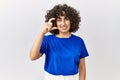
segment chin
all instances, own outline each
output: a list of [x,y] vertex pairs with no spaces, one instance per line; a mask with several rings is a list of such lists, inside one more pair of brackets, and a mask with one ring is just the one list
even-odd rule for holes
[[65,33],[69,32],[69,30],[60,30],[60,32]]

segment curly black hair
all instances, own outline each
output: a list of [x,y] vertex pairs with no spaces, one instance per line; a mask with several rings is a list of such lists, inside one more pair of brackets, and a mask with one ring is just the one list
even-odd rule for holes
[[[64,5],[60,4],[57,4],[59,5],[55,5],[52,9],[47,11],[47,14],[45,16],[45,22],[49,22],[47,21],[51,18],[58,18],[60,16],[65,16],[69,18],[70,20],[70,26],[71,24],[70,28],[70,32],[76,32],[79,28],[79,24],[81,21],[81,17],[79,16],[79,12],[75,9],[73,7],[66,5],[68,4],[62,4]],[[50,32],[54,34],[58,34],[59,32],[57,29],[56,30],[50,31]],[[63,13],[64,12],[66,13]]]

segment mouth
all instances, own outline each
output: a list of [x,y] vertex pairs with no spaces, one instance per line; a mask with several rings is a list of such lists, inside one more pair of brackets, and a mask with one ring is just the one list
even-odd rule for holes
[[67,26],[62,26],[60,27],[62,30],[66,30],[67,28]]

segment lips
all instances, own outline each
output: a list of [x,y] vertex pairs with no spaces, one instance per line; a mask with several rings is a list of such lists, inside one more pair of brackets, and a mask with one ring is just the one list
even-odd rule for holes
[[68,28],[65,26],[61,26],[63,27],[59,27],[64,30]]

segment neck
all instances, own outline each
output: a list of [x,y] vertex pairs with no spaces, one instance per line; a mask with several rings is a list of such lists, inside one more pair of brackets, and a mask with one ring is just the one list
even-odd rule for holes
[[71,35],[71,33],[60,33],[55,36],[57,36],[61,38],[69,38]]

